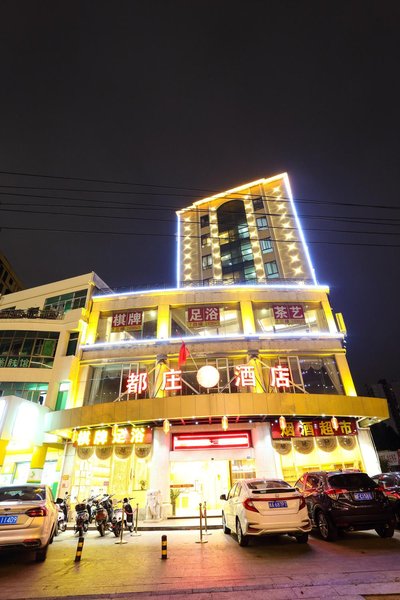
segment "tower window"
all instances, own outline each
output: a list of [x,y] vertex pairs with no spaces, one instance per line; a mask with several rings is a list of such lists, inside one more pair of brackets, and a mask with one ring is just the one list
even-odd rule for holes
[[268,225],[266,217],[258,217],[256,220],[257,228],[260,230],[264,230],[268,228]]
[[271,238],[268,238],[260,240],[260,244],[262,253],[268,253],[273,251],[272,242],[271,243]]
[[265,264],[265,271],[267,279],[278,278],[279,276],[278,266],[276,262],[277,261],[271,261],[266,263]]
[[202,257],[202,267],[203,269],[207,269],[211,267],[212,265],[212,258],[211,254]]
[[209,226],[209,216],[208,214],[200,217],[200,224],[201,228],[203,228]]
[[263,199],[261,196],[253,199],[253,209],[256,210],[262,209],[264,208],[264,204]]

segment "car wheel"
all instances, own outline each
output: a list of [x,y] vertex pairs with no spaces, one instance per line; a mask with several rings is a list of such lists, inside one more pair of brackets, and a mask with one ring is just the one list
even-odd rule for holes
[[237,519],[236,524],[236,531],[239,545],[242,547],[248,546],[249,542],[249,537],[243,534],[242,528],[239,519]]
[[308,533],[303,533],[295,536],[297,543],[304,544],[308,542]]
[[390,524],[385,524],[387,525],[380,526],[375,529],[378,535],[382,538],[389,538],[393,537],[394,533],[394,526]]
[[319,532],[322,538],[326,541],[335,541],[338,535],[338,531],[336,527],[331,520],[326,514],[321,511],[319,511],[316,519]]
[[48,545],[46,545],[46,546],[40,549],[35,552],[35,562],[44,562],[46,558],[48,549]]
[[222,525],[224,534],[230,534],[231,530],[226,525],[226,519],[224,513],[222,513]]

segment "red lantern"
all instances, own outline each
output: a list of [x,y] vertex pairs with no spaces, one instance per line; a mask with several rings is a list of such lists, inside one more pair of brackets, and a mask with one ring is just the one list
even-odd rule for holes
[[279,421],[279,425],[281,430],[283,431],[286,427],[286,420],[284,416],[280,416]]
[[339,429],[339,425],[338,420],[334,415],[331,419],[331,424],[333,429],[336,431]]

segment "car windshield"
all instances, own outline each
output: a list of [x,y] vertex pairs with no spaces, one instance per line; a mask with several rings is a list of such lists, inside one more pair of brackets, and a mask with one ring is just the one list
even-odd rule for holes
[[8,487],[0,487],[0,502],[25,501],[41,501],[45,500],[46,496],[46,491],[44,487],[18,486],[12,486]]
[[286,488],[290,488],[291,486],[283,480],[258,480],[256,481],[248,482],[248,488],[251,490],[263,490],[267,489]]
[[365,473],[342,473],[333,475],[328,478],[329,484],[332,488],[352,490],[363,489],[365,488],[372,489],[376,487],[376,483]]

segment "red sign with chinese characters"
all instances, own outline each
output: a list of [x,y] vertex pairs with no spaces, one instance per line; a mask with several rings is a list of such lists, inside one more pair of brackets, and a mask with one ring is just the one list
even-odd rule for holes
[[132,310],[130,311],[120,311],[112,313],[112,322],[111,331],[136,330],[141,330],[143,321],[143,311]]
[[203,307],[189,307],[187,310],[187,325],[192,328],[199,327],[203,327],[209,325],[220,326],[220,308],[213,306],[205,306]]
[[297,322],[305,322],[304,310],[302,304],[280,304],[278,305],[272,305],[274,316],[275,322],[280,323],[284,323],[292,321]]
[[347,435],[357,435],[357,428],[355,419],[351,418],[338,418],[338,428],[336,431],[332,426],[331,419],[312,420],[308,419],[292,421],[287,421],[284,430],[281,429],[278,421],[271,422],[271,431],[273,439],[312,437],[340,436]]
[[214,449],[241,448],[247,448],[251,447],[251,438],[250,431],[233,431],[235,432],[207,433],[198,433],[172,434],[172,450],[195,450]]

